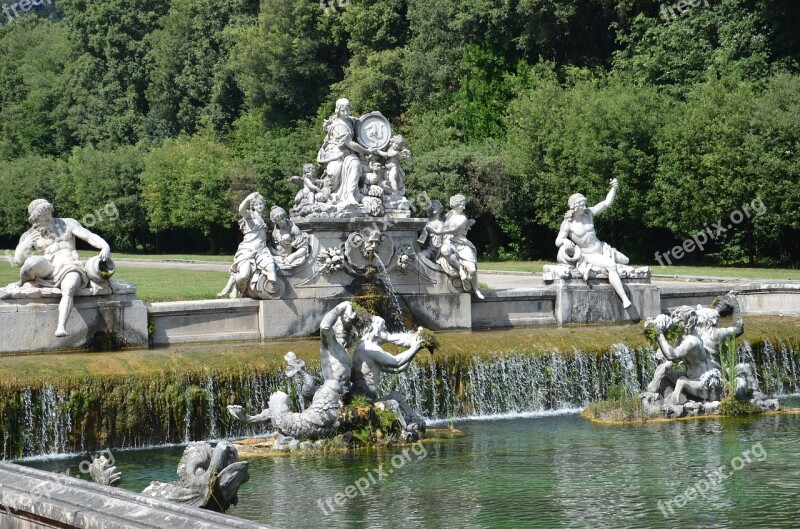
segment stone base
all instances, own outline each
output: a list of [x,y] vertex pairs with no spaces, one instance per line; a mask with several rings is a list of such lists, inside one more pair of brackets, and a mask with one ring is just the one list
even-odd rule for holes
[[587,282],[582,280],[560,279],[553,284],[556,291],[555,317],[558,324],[618,322],[636,322],[649,317],[654,317],[661,312],[660,294],[657,287],[641,280],[624,279],[623,283],[633,305],[627,309],[623,308],[621,301],[607,280],[591,279]]
[[0,348],[2,353],[20,353],[85,349],[105,351],[130,347],[148,347],[148,315],[146,306],[132,294],[119,294],[103,296],[76,296],[74,308],[67,323],[68,336],[55,338],[60,298],[48,296],[31,299],[12,299],[0,301]]

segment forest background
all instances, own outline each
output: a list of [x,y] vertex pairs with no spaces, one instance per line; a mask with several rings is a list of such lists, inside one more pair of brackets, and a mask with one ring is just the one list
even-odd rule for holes
[[[571,193],[582,191],[592,204],[603,199],[613,177],[620,181],[619,201],[596,222],[600,236],[640,263],[653,263],[656,252],[665,251],[757,201],[764,207],[718,235],[702,250],[686,253],[683,262],[796,266],[800,261],[800,6],[796,0],[707,0],[664,4],[648,0],[76,0],[56,0],[14,17],[0,16],[0,248],[13,248],[27,225],[26,205],[33,197],[53,200],[58,214],[79,219],[94,214],[93,230],[107,238],[116,251],[159,253],[232,253],[239,241],[235,206],[254,189],[288,210],[297,189],[286,179],[314,159],[323,138],[322,123],[338,97],[349,97],[356,115],[379,109],[404,136],[415,159],[406,164],[409,195],[423,191],[443,201],[456,192],[469,197],[468,213],[479,221],[470,233],[484,259],[555,259],[554,239]],[[110,208],[120,213],[113,218],[97,214]]]

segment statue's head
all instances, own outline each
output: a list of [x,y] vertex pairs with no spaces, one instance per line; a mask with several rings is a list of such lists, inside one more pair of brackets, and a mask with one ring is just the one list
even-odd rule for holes
[[720,316],[718,312],[714,309],[709,308],[705,308],[699,305],[696,311],[697,315],[697,324],[699,327],[708,328],[716,326],[718,324]]
[[695,308],[688,306],[681,306],[673,310],[670,315],[671,322],[670,327],[681,325],[684,327],[684,334],[690,334],[694,329],[697,323],[697,314]]
[[339,116],[348,117],[351,110],[350,100],[346,98],[341,98],[336,101],[335,110]]
[[362,334],[363,338],[367,340],[375,341],[387,333],[387,330],[385,320],[379,316],[372,316],[369,324]]
[[574,193],[576,194],[571,195],[568,200],[568,204],[569,208],[574,210],[585,207],[586,203],[586,199],[585,196],[579,193]]
[[283,227],[286,222],[287,218],[287,214],[285,210],[279,206],[272,206],[270,213],[270,220],[280,227]]
[[390,143],[395,149],[396,150],[400,150],[405,149],[405,144],[404,137],[401,135],[395,135],[390,138]]
[[266,203],[265,199],[261,194],[257,194],[251,202],[250,209],[256,211],[260,213],[265,209]]
[[54,214],[54,208],[46,199],[36,199],[31,202],[28,207],[29,218],[28,219],[31,224],[40,224],[43,222],[51,221]]
[[304,176],[313,176],[314,172],[314,165],[311,163],[307,163],[303,165],[303,172]]
[[461,211],[465,210],[466,204],[466,196],[458,194],[451,197],[449,203],[451,208]]

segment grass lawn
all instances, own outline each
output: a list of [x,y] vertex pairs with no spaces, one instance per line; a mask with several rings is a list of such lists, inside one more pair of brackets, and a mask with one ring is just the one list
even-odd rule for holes
[[[700,276],[718,278],[762,279],[779,280],[800,280],[800,270],[796,269],[774,268],[756,268],[733,266],[656,266],[651,266],[652,273],[657,276]],[[500,262],[480,261],[478,270],[486,270],[520,272],[536,272],[541,273],[544,265],[556,263],[545,261],[504,261]]]

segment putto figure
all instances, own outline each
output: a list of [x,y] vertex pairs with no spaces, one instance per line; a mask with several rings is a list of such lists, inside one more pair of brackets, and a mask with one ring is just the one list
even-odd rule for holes
[[[54,208],[46,199],[36,199],[28,205],[29,221],[32,227],[22,235],[16,248],[13,260],[15,265],[21,267],[19,284],[10,286],[20,289],[27,285],[37,288],[60,288],[62,297],[59,306],[58,325],[54,336],[63,337],[68,335],[66,326],[74,304],[74,297],[79,290],[91,286],[99,289],[108,288],[108,280],[114,271],[110,248],[105,240],[85,228],[76,220],[69,218],[54,218]],[[82,264],[76,249],[76,238],[84,241],[101,251],[98,256]],[[42,252],[41,256],[31,255],[31,252]]]
[[599,240],[595,231],[594,216],[602,213],[612,205],[618,190],[618,180],[612,179],[610,189],[605,200],[591,207],[587,207],[585,197],[581,194],[573,194],[568,201],[569,209],[565,215],[555,245],[560,248],[558,258],[559,263],[575,266],[582,274],[585,280],[589,280],[589,273],[593,266],[606,271],[610,284],[621,300],[625,309],[629,308],[632,304],[625,291],[617,265],[628,265],[630,259],[610,245]]

